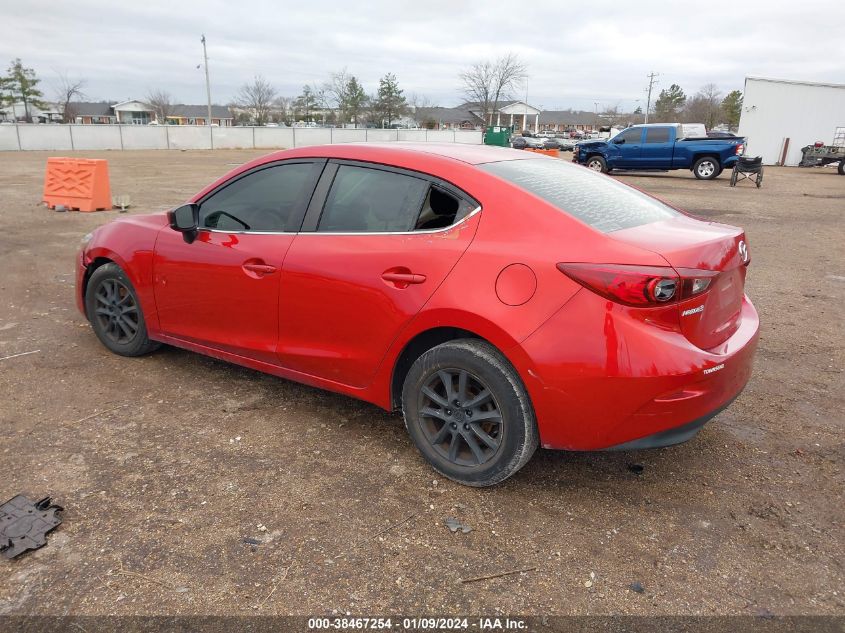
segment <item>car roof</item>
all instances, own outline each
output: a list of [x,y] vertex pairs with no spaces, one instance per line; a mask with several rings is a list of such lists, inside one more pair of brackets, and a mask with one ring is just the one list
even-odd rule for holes
[[301,147],[274,153],[264,158],[264,162],[299,157],[313,157],[336,158],[381,162],[388,162],[411,158],[416,155],[436,156],[473,165],[506,160],[518,160],[536,157],[526,156],[524,152],[502,147],[460,143],[410,142],[387,142],[385,143],[348,143]]

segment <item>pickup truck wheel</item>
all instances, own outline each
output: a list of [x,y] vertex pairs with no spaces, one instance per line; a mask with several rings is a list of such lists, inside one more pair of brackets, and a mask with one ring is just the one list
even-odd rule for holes
[[594,156],[587,159],[586,165],[589,169],[603,173],[607,173],[608,170],[606,162],[601,156]]
[[838,174],[841,175],[845,175],[845,160],[841,160],[838,166]]
[[708,180],[716,178],[722,170],[716,158],[710,157],[702,157],[696,161],[693,167],[693,173],[697,179]]

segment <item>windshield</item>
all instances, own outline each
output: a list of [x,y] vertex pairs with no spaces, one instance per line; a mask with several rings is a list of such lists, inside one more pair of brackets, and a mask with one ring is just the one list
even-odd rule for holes
[[598,230],[606,233],[642,225],[677,216],[678,212],[658,201],[605,175],[596,173],[584,167],[559,160],[547,159],[527,159],[480,164],[479,168],[512,183],[552,204],[562,211]]

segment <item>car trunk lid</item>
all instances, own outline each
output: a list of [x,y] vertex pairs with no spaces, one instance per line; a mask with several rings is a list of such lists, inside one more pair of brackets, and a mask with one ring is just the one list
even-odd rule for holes
[[[726,340],[738,329],[743,299],[746,270],[749,259],[743,229],[727,225],[703,222],[684,215],[670,219],[609,233],[614,239],[650,250],[662,256],[683,278],[683,292],[677,305],[681,331],[694,344],[703,349],[712,349]],[[706,280],[707,288],[693,295],[692,286],[695,279]]]

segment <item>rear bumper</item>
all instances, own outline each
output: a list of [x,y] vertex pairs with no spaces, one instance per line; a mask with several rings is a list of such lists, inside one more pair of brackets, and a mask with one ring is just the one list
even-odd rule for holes
[[625,309],[582,289],[561,310],[513,351],[511,355],[531,396],[539,426],[541,444],[546,448],[569,450],[600,450],[668,445],[689,439],[709,419],[717,414],[742,392],[750,377],[758,336],[759,320],[753,305],[745,297],[739,329],[715,350],[703,350],[690,343],[680,331],[658,327],[641,318],[632,318]]
[[703,426],[729,406],[732,400],[713,411],[689,423],[641,438],[606,448],[605,451],[627,451],[659,448],[671,446],[686,442],[696,436]]

